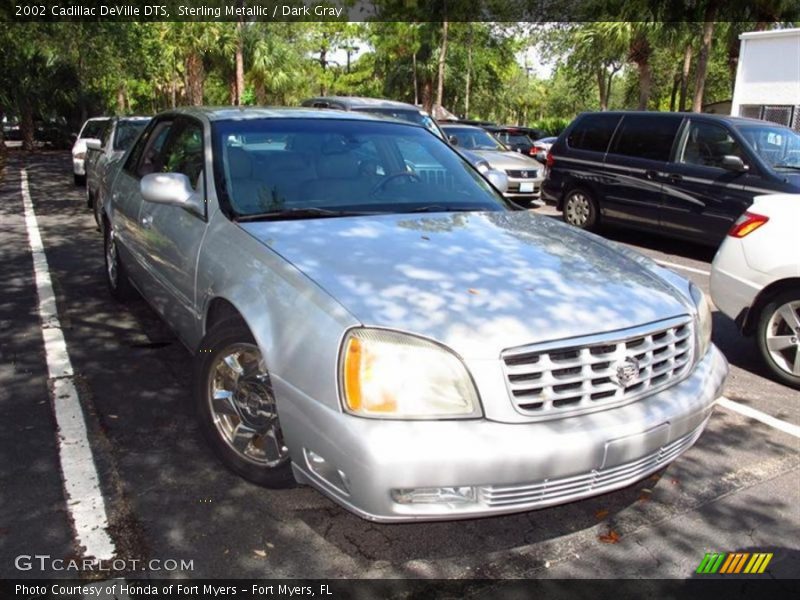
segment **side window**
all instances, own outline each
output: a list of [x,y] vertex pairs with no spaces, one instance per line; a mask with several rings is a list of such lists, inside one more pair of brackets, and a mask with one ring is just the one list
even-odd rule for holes
[[615,154],[657,161],[665,161],[669,159],[675,136],[682,119],[655,115],[643,115],[626,115],[619,127],[610,151]]
[[202,125],[193,121],[188,121],[177,131],[176,135],[172,136],[163,154],[160,171],[165,172],[181,173],[187,176],[191,182],[194,189],[198,190],[202,183],[202,176],[204,160],[203,130]]
[[598,114],[582,118],[575,126],[569,134],[567,138],[567,143],[570,148],[582,150],[601,152],[606,153],[609,143],[620,119],[619,115],[608,115]]
[[115,128],[112,126],[112,122],[108,122],[103,131],[101,142],[101,148],[107,148],[110,140],[112,131]]
[[747,163],[747,157],[740,145],[735,141],[725,127],[715,124],[699,122],[692,122],[689,126],[682,149],[679,154],[678,162],[691,165],[721,168],[723,156],[734,155],[739,157]]
[[154,161],[162,148],[171,127],[171,122],[162,120],[154,123],[149,127],[139,139],[130,154],[123,168],[126,172],[135,177],[141,177],[146,174],[154,172]]

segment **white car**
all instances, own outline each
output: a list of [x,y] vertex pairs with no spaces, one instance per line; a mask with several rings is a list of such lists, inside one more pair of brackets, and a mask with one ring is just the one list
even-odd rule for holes
[[756,196],[753,204],[736,222],[718,251],[712,265],[711,282],[711,293],[713,301],[722,312],[735,320],[738,327],[746,335],[755,335],[760,352],[766,364],[779,380],[794,387],[800,387],[800,245],[797,241],[797,224],[800,220],[800,195],[786,194]]
[[103,131],[111,119],[107,117],[101,117],[88,119],[82,127],[72,148],[73,173],[75,185],[84,185],[86,180],[85,161],[87,148],[86,144],[87,140],[94,140],[99,143],[103,135]]

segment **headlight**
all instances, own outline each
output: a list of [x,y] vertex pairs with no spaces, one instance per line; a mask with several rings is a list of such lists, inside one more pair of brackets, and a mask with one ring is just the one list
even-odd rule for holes
[[696,356],[698,360],[704,357],[709,348],[711,342],[712,328],[712,313],[705,293],[698,287],[693,282],[690,286],[690,292],[697,310],[696,320],[697,342],[698,352]]
[[378,329],[354,329],[346,336],[342,349],[340,379],[343,404],[346,411],[359,416],[404,419],[426,419],[482,416],[477,393],[465,366],[455,354],[432,342],[406,334]]
[[486,162],[480,162],[476,164],[476,167],[479,172],[484,173],[490,170],[490,165]]

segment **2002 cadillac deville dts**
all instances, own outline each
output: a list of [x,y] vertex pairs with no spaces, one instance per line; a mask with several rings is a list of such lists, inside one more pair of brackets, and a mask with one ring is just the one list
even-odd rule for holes
[[301,109],[187,109],[156,116],[123,161],[108,192],[104,228],[107,280],[112,294],[121,300],[136,288],[196,355],[195,396],[201,427],[224,464],[243,477],[267,487],[309,483],[360,516],[377,521],[447,519],[502,514],[562,503],[624,487],[664,467],[693,444],[703,430],[727,375],[727,362],[710,342],[711,316],[704,293],[683,278],[630,251],[562,223],[517,210],[450,147],[420,126],[365,115]]

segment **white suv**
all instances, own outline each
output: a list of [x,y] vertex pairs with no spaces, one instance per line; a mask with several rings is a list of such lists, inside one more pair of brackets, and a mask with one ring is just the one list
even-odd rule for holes
[[712,300],[721,311],[736,321],[737,325],[745,335],[755,335],[760,352],[766,364],[779,380],[794,387],[800,387],[800,245],[797,238],[797,225],[800,221],[800,195],[778,194],[755,197],[753,204],[736,222],[718,251],[712,265],[711,282]]
[[86,177],[85,164],[85,158],[87,149],[86,142],[91,139],[99,141],[103,136],[103,132],[110,119],[109,117],[89,118],[82,127],[72,148],[73,172],[75,185],[81,185],[85,184]]

